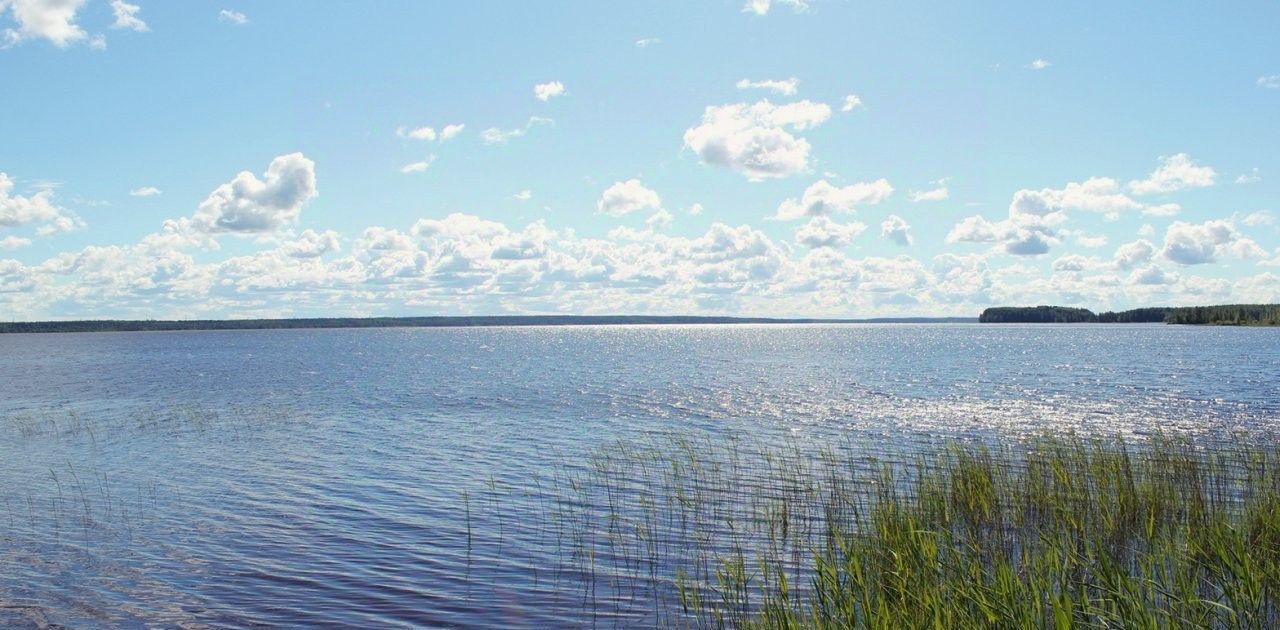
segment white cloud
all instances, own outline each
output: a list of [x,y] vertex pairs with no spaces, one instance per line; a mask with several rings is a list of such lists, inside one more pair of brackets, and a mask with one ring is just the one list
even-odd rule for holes
[[975,215],[963,219],[952,228],[944,240],[948,243],[988,243],[998,241],[997,226],[980,215]]
[[1133,194],[1141,195],[1167,193],[1189,188],[1213,186],[1217,173],[1210,167],[1197,165],[1187,153],[1179,153],[1162,159],[1163,163],[1146,180],[1136,180],[1129,182],[1128,187]]
[[407,251],[416,248],[412,237],[400,231],[379,226],[372,226],[365,229],[358,244],[359,248],[365,250],[390,251]]
[[22,237],[10,236],[0,238],[0,249],[5,250],[11,250],[27,246],[32,243],[31,239]]
[[1150,224],[1144,224],[1139,228],[1138,233],[1141,236],[1150,236],[1154,235],[1156,231],[1154,226]]
[[527,201],[531,199],[533,195],[532,190],[526,189],[518,192],[513,195],[512,194],[512,198],[519,201]]
[[110,4],[114,18],[112,28],[121,29],[129,29],[140,32],[145,32],[149,31],[147,24],[136,15],[140,10],[140,6],[135,4],[131,4],[122,0],[111,0]]
[[1026,67],[1033,70],[1042,70],[1047,68],[1051,66],[1051,62],[1042,58],[1038,58],[1028,63]]
[[913,238],[910,232],[910,226],[905,220],[898,216],[890,214],[881,224],[881,237],[895,243],[900,246],[909,246],[913,244]]
[[458,136],[465,128],[465,124],[450,124],[445,126],[438,132],[432,127],[427,126],[414,128],[405,126],[398,127],[396,133],[399,137],[430,142],[445,142]]
[[1084,210],[1108,213],[1142,208],[1141,204],[1119,192],[1119,184],[1113,179],[1101,177],[1093,177],[1081,183],[1070,182],[1063,189],[1023,189],[1016,192],[1010,205],[1010,216],[1020,214],[1047,217],[1070,210]]
[[11,194],[15,187],[13,180],[4,172],[0,172],[0,228],[19,227],[35,223],[42,224],[37,229],[39,235],[48,235],[71,230],[80,225],[79,221],[73,216],[53,203],[54,190],[46,188],[28,196]]
[[791,198],[786,200],[778,207],[775,218],[781,220],[792,220],[810,216],[824,216],[836,213],[847,213],[854,212],[857,206],[877,204],[890,196],[894,190],[887,180],[883,178],[872,182],[862,182],[843,187],[833,186],[825,180],[821,180],[809,186],[804,192],[800,199]]
[[565,87],[560,81],[551,81],[546,83],[536,84],[533,89],[535,96],[538,100],[546,102],[552,98],[565,94]]
[[1159,266],[1153,265],[1149,265],[1133,271],[1128,278],[1129,284],[1144,285],[1166,285],[1176,283],[1179,275],[1167,272]]
[[0,4],[0,16],[8,9],[17,28],[7,28],[1,34],[5,47],[12,46],[31,39],[44,39],[61,48],[85,38],[87,34],[76,22],[76,13],[85,5],[85,0],[2,0]]
[[791,7],[794,12],[798,13],[806,11],[809,7],[807,0],[747,0],[743,7],[743,12],[751,13],[760,16],[767,15],[775,2],[780,5],[785,5]]
[[741,173],[752,181],[789,176],[804,171],[808,166],[810,146],[807,140],[795,137],[792,133],[816,127],[830,118],[831,110],[827,105],[806,100],[783,105],[774,105],[766,99],[750,105],[745,103],[706,107],[700,125],[687,129],[684,135],[684,145],[695,152],[704,163],[728,168]]
[[440,131],[439,138],[441,142],[447,141],[456,137],[465,129],[465,124],[458,123],[456,124],[448,124]]
[[841,109],[842,112],[849,112],[862,105],[862,100],[858,95],[850,94],[844,97],[843,103]]
[[249,21],[248,17],[243,13],[235,10],[225,9],[219,10],[218,21],[239,25],[247,24]]
[[409,139],[420,140],[431,142],[436,140],[438,136],[434,128],[430,127],[425,127],[411,128],[403,126],[396,129],[396,134],[400,137]]
[[1120,269],[1124,270],[1131,269],[1141,264],[1151,261],[1157,252],[1156,246],[1146,239],[1140,239],[1135,241],[1121,245],[1117,248],[1113,256],[1113,263]]
[[1141,213],[1145,216],[1168,217],[1174,216],[1180,213],[1182,208],[1178,203],[1167,203],[1166,204],[1150,205],[1143,208]]
[[301,153],[292,153],[274,158],[260,179],[248,171],[243,171],[230,181],[216,188],[198,208],[192,219],[193,226],[206,233],[269,233],[296,221],[303,205],[317,195],[315,164]]
[[295,258],[315,258],[330,252],[336,252],[341,250],[339,235],[330,229],[320,233],[309,229],[303,232],[297,239],[281,244],[280,251],[286,255]]
[[1106,263],[1095,258],[1082,256],[1077,254],[1069,254],[1058,258],[1052,264],[1052,269],[1056,272],[1072,272],[1072,273],[1095,270],[1106,267]]
[[1248,214],[1242,219],[1242,223],[1247,226],[1252,227],[1267,225],[1273,225],[1277,222],[1274,214],[1267,210],[1260,210]]
[[807,247],[814,248],[826,247],[839,248],[848,246],[854,238],[863,232],[866,228],[865,224],[858,222],[843,224],[838,223],[825,216],[815,216],[796,230],[795,235],[796,242]]
[[661,199],[655,191],[646,187],[637,179],[631,179],[624,182],[620,181],[615,183],[605,190],[597,204],[597,212],[615,217],[620,217],[639,210],[652,209],[656,210],[661,208]]
[[1255,183],[1261,181],[1260,173],[1258,168],[1254,167],[1250,173],[1242,174],[1235,178],[1235,183],[1241,185]]
[[1010,208],[1010,218],[996,222],[991,222],[981,216],[971,216],[962,220],[954,226],[945,239],[947,243],[993,243],[1006,253],[1019,256],[1035,256],[1048,253],[1050,247],[1060,242],[1052,226],[1064,216],[1059,212],[1051,212],[1041,215],[1017,211],[1016,206]]
[[1221,256],[1230,255],[1241,257],[1262,257],[1267,254],[1254,241],[1245,237],[1237,231],[1234,225],[1228,220],[1211,220],[1198,224],[1176,221],[1167,230],[1161,255],[1166,259],[1182,265],[1191,265],[1211,263]]
[[1093,235],[1082,233],[1077,233],[1075,239],[1076,243],[1083,247],[1093,249],[1104,247],[1108,242],[1108,238],[1103,235]]
[[686,210],[687,214],[694,216],[700,215],[704,212],[704,208],[702,204],[695,202],[689,206]]
[[1268,75],[1264,76],[1260,76],[1256,81],[1257,87],[1272,89],[1280,89],[1280,75]]
[[796,94],[798,89],[798,79],[794,77],[782,80],[763,80],[753,81],[745,78],[740,80],[736,83],[736,87],[741,90],[750,89],[765,89],[777,94],[790,96]]
[[674,221],[674,217],[671,213],[664,209],[659,208],[645,220],[646,226],[655,231],[664,231],[670,228]]
[[400,172],[404,174],[419,173],[427,171],[434,161],[436,157],[435,155],[428,155],[425,159],[406,164],[400,168]]
[[148,197],[161,195],[162,191],[156,187],[150,186],[143,186],[130,190],[128,194],[135,197]]
[[636,41],[635,45],[640,48],[645,48],[656,45],[660,44],[662,40],[658,38],[643,38]]
[[503,144],[514,138],[522,137],[531,129],[536,126],[554,124],[551,119],[534,116],[529,118],[526,124],[523,128],[518,128],[505,130],[495,127],[493,127],[483,130],[480,135],[482,141],[487,144]]
[[940,185],[934,189],[923,191],[910,191],[907,198],[912,202],[928,202],[945,200],[949,198],[949,189],[944,185]]

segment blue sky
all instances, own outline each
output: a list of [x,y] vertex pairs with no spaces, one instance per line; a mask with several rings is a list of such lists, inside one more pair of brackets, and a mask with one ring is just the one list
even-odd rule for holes
[[1102,309],[1161,304],[1280,301],[1280,150],[1280,7],[1274,3],[1078,3],[1067,5],[790,1],[365,3],[0,0],[0,311],[6,319],[507,313],[614,313],[863,316],[899,314],[971,315],[991,304],[1059,303]]

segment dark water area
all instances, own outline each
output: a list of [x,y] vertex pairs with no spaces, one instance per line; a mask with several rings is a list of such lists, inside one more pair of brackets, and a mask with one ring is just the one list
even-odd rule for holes
[[1048,432],[1136,436],[1179,431],[1207,444],[1236,432],[1271,433],[1280,414],[1280,329],[1147,325],[906,325],[637,326],[171,332],[0,336],[0,605],[0,626],[59,624],[78,627],[213,626],[394,626],[535,627],[653,625],[660,606],[653,593],[624,592],[615,580],[583,577],[584,564],[565,555],[562,531],[538,520],[558,484],[603,445],[647,442],[661,437],[839,440],[880,457],[905,457],[944,437],[1008,440]]

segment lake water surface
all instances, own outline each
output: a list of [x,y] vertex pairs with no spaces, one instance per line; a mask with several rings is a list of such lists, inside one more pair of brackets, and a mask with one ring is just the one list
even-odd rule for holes
[[768,325],[306,330],[34,335],[0,335],[0,606],[0,625],[141,626],[453,625],[538,627],[653,624],[653,605],[644,595],[622,599],[593,591],[533,521],[553,481],[604,444],[651,440],[671,433],[710,439],[731,435],[763,440],[841,440],[881,457],[905,456],[939,438],[1012,439],[1047,431],[1135,435],[1177,430],[1209,442],[1238,431],[1270,433],[1280,413],[1280,330],[1149,325]]

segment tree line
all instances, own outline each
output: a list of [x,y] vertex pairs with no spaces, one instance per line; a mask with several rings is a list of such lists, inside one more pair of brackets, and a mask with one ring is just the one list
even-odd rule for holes
[[1152,307],[1099,313],[1083,308],[1041,305],[1030,307],[994,307],[984,310],[978,319],[982,323],[1159,323],[1201,325],[1258,325],[1271,326],[1280,325],[1280,304],[1266,305],[1227,305],[1184,307]]

